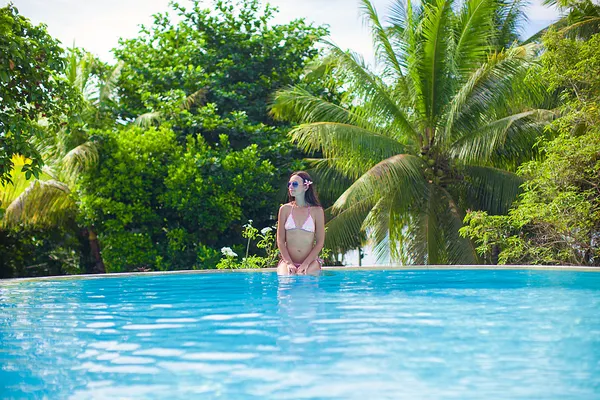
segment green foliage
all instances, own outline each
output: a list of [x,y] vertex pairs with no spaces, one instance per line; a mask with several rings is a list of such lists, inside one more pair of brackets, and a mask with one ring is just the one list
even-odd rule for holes
[[263,8],[258,0],[239,2],[236,12],[232,0],[214,2],[211,10],[199,1],[194,1],[189,11],[177,4],[172,5],[179,18],[177,23],[166,14],[156,15],[152,27],[143,27],[138,38],[121,41],[115,52],[116,57],[125,63],[119,81],[120,117],[125,120],[135,119],[140,123],[168,123],[176,133],[179,143],[185,143],[187,136],[202,137],[212,146],[219,146],[220,135],[227,134],[232,148],[240,150],[254,143],[258,146],[261,159],[270,161],[277,170],[277,183],[282,182],[291,170],[304,168],[296,161],[303,156],[288,140],[286,127],[275,123],[268,114],[268,105],[275,90],[297,82],[303,71],[304,65],[318,54],[313,44],[328,33],[326,29],[312,26],[299,19],[283,25],[272,24],[276,10],[268,5]]
[[[240,262],[236,261],[238,256],[230,247],[223,247],[221,250],[223,256],[217,266],[218,269],[252,269],[270,267],[276,267],[279,257],[279,251],[276,245],[276,237],[275,230],[269,226],[259,230],[252,225],[253,221],[249,219],[248,223],[243,226],[242,237],[247,239],[245,258],[244,256]],[[263,256],[249,254],[250,247],[252,240],[257,241],[256,247],[266,254]]]
[[226,136],[222,136],[218,146],[210,146],[200,137],[196,139],[189,137],[185,147],[178,143],[174,131],[164,125],[158,128],[131,127],[115,132],[102,132],[104,150],[98,169],[87,175],[81,187],[81,208],[85,223],[95,226],[99,236],[107,269],[111,271],[129,271],[139,268],[164,269],[214,268],[219,255],[213,250],[237,236],[239,221],[251,217],[263,222],[268,220],[274,199],[274,168],[269,162],[260,159],[257,147],[253,145],[239,151],[231,149]]
[[14,6],[8,5],[0,9],[0,97],[2,101],[2,111],[0,115],[0,184],[10,183],[10,173],[13,167],[13,155],[24,155],[29,160],[21,168],[28,180],[31,176],[39,177],[43,163],[42,157],[30,140],[41,133],[42,129],[38,124],[39,118],[46,118],[48,123],[55,129],[66,124],[63,117],[79,106],[79,98],[70,85],[65,84],[65,79],[60,76],[64,65],[63,51],[58,42],[47,33],[44,25],[35,26],[27,19],[20,15]]
[[527,180],[523,186],[524,192],[508,215],[491,217],[483,213],[472,213],[466,217],[467,226],[462,230],[462,234],[470,237],[476,241],[479,253],[491,261],[491,252],[495,247],[499,250],[498,262],[504,263],[600,265],[600,100],[600,34],[593,35],[587,42],[566,38],[557,32],[551,32],[543,39],[547,49],[541,60],[543,67],[540,75],[547,83],[549,90],[557,92],[563,101],[562,114],[549,128],[557,134],[554,140],[541,144],[545,159],[524,164],[518,172]]
[[214,245],[223,242],[223,234],[239,221],[251,217],[261,222],[268,221],[274,201],[275,171],[270,161],[261,160],[257,146],[253,145],[238,151],[232,150],[226,136],[222,134],[219,146],[211,147],[200,137],[196,140],[190,138],[187,147],[178,164],[169,166],[169,174],[165,182],[167,191],[163,197],[166,206],[182,216],[187,231],[192,231],[203,238],[203,243]]
[[[540,78],[549,85],[548,90],[559,92],[562,102],[566,103],[562,110],[575,111],[584,104],[591,102],[597,103],[597,97],[600,92],[600,79],[598,75],[600,68],[600,34],[593,35],[589,40],[583,41],[564,37],[561,33],[551,30],[544,38],[544,46],[546,50],[540,60],[543,66]],[[581,113],[579,117],[583,117],[588,113]],[[591,116],[596,116],[597,112],[592,112]],[[570,118],[561,122],[570,122]]]
[[600,265],[600,156],[600,129],[595,129],[583,135],[574,137],[569,134],[564,134],[544,146],[547,158],[543,161],[524,164],[521,172],[530,178],[525,185],[525,191],[508,216],[489,216],[483,212],[470,212],[465,219],[466,226],[461,229],[461,233],[474,239],[477,245],[477,250],[489,263],[493,261],[491,257],[496,245],[499,249],[498,263],[503,264],[557,264],[580,265]]
[[121,41],[115,52],[117,58],[126,62],[120,82],[120,95],[122,103],[122,117],[133,118],[148,112],[157,111],[157,105],[177,90],[189,95],[203,89],[203,103],[214,103],[222,116],[233,112],[245,112],[251,123],[268,123],[267,105],[272,92],[297,80],[306,61],[316,56],[315,42],[327,34],[327,29],[310,26],[301,19],[282,25],[271,24],[276,10],[267,5],[263,10],[258,0],[238,2],[239,11],[234,11],[234,2],[230,0],[214,1],[212,9],[206,8],[200,1],[195,0],[190,11],[174,2],[173,7],[181,20],[176,24],[167,14],[155,15],[152,27],[143,27],[138,38]]
[[10,230],[0,230],[0,279],[22,277],[73,274],[83,273],[89,260],[84,257],[87,253],[85,237],[80,234],[76,229],[61,227],[42,229],[21,227]]
[[[61,73],[62,83],[69,87],[71,92],[77,94],[78,107],[62,111],[69,112],[59,116],[64,122],[57,126],[48,122],[45,118],[40,119],[38,125],[39,131],[36,137],[29,139],[29,144],[42,158],[45,165],[42,173],[34,178],[29,170],[24,172],[19,168],[29,161],[21,156],[13,157],[13,169],[10,175],[12,183],[0,185],[0,201],[6,205],[6,211],[0,221],[1,228],[8,230],[7,234],[18,237],[13,230],[18,230],[24,227],[37,230],[36,236],[38,243],[57,238],[51,234],[58,229],[76,237],[82,229],[74,224],[75,218],[78,211],[75,193],[75,186],[81,172],[93,167],[98,157],[98,144],[88,132],[89,126],[108,127],[115,125],[105,113],[105,106],[109,101],[113,90],[109,78],[104,79],[94,66],[101,64],[89,54],[79,49],[71,48]],[[101,259],[96,257],[96,268],[99,272],[103,271]],[[89,272],[91,265],[84,261],[82,268]],[[84,247],[83,251],[89,251],[90,247]],[[26,242],[28,237],[22,236]]]

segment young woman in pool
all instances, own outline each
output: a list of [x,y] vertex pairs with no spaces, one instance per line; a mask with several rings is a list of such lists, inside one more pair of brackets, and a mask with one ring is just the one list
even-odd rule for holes
[[281,256],[277,269],[278,274],[286,275],[297,274],[313,274],[319,272],[322,266],[322,261],[318,256],[323,247],[325,234],[324,225],[324,214],[311,178],[307,172],[299,171],[292,174],[288,183],[289,202],[280,207],[278,216],[277,243]]

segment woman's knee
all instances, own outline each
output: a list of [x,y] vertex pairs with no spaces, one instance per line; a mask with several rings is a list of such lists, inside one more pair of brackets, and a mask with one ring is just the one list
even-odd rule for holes
[[293,272],[290,271],[290,264],[286,262],[283,260],[281,260],[278,264],[277,269],[277,273],[281,275],[289,275]]
[[313,263],[312,261],[307,270],[307,273],[312,273],[319,272],[321,269],[321,263],[317,260],[313,261]]

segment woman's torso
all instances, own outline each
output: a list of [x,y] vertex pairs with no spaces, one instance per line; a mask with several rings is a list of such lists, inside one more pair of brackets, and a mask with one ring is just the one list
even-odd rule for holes
[[[315,207],[300,208],[290,204],[288,215],[285,222],[289,227],[288,220],[292,218],[295,225],[293,229],[286,229],[286,246],[291,259],[296,263],[302,263],[310,253],[315,243],[315,225],[313,213]],[[311,229],[312,227],[312,232],[302,228]]]

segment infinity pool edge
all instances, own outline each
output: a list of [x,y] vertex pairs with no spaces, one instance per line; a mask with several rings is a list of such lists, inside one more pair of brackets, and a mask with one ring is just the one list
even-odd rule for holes
[[[364,271],[385,270],[400,271],[423,270],[522,270],[592,272],[600,273],[600,267],[570,266],[552,266],[518,265],[496,266],[484,265],[422,265],[418,266],[347,266],[323,267],[323,270],[330,271]],[[276,272],[276,268],[263,268],[259,269],[251,269],[219,270],[215,269],[197,270],[161,271],[96,274],[65,275],[18,278],[0,279],[0,282],[51,280],[56,279],[62,280],[67,279],[91,279],[148,276],[178,274],[237,273],[271,273]]]

